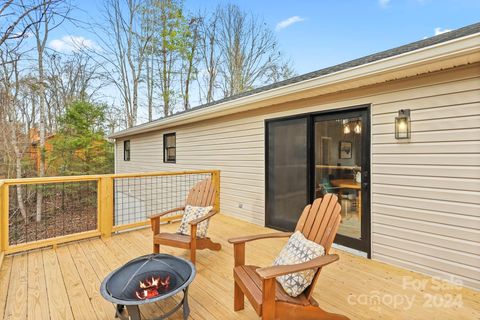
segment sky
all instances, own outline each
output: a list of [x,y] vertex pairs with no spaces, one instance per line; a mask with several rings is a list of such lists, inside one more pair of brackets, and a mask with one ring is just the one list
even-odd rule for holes
[[[480,21],[480,0],[323,0],[232,0],[228,2],[236,4],[243,9],[263,19],[275,31],[281,50],[291,62],[297,75],[327,67],[377,52],[426,38],[442,32],[459,28]],[[63,52],[69,50],[69,41],[76,39],[91,47],[95,47],[99,43],[95,33],[85,31],[72,24],[66,24],[51,32],[49,46]],[[82,21],[101,20],[102,0],[71,0],[76,8],[72,12],[73,17]],[[191,12],[206,11],[213,11],[216,6],[227,1],[223,0],[185,0],[186,10]]]

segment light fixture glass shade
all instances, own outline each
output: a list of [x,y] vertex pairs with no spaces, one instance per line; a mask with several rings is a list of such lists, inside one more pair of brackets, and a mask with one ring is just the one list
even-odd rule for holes
[[344,134],[349,134],[351,132],[350,129],[349,125],[347,122],[344,126],[343,131]]
[[354,130],[355,134],[361,134],[361,132],[362,130],[360,121],[357,121],[354,127]]
[[410,110],[406,109],[408,110],[400,110],[399,113],[398,117],[395,118],[395,138],[398,139],[409,139],[411,130],[410,129]]

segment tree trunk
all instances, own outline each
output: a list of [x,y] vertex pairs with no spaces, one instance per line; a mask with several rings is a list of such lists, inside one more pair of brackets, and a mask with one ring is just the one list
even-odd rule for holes
[[[15,155],[15,169],[17,179],[22,178],[22,165],[21,161],[23,157],[23,154],[20,150],[18,143],[18,138],[16,132],[14,124],[11,129],[11,137]],[[23,218],[26,219],[27,216],[23,198],[23,190],[21,185],[16,185],[17,196],[17,200],[19,208]]]

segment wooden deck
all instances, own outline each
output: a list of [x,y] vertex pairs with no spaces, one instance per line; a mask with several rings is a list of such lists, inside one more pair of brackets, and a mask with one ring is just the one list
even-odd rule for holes
[[[0,319],[113,319],[114,307],[99,295],[99,283],[111,271],[132,258],[151,252],[151,233],[148,228],[116,235],[107,240],[95,239],[67,244],[54,249],[46,249],[5,257],[0,272]],[[326,310],[343,314],[353,319],[480,319],[480,293],[464,288],[450,288],[438,289],[438,284],[429,277],[335,250],[340,256],[340,261],[324,269],[319,279],[314,296]],[[246,223],[220,214],[211,221],[210,236],[221,243],[223,247],[221,252],[201,251],[197,253],[197,276],[190,288],[191,319],[258,319],[247,301],[245,311],[233,312],[232,248],[225,240],[230,237],[269,231],[265,228]],[[260,242],[247,244],[247,264],[269,265],[286,240],[265,240]],[[158,309],[165,310],[172,306],[173,300],[145,307],[141,313],[146,317],[153,316]],[[163,247],[161,251],[188,257],[186,250]],[[177,224],[162,226],[162,230],[175,230]],[[171,318],[181,319],[181,311]]]

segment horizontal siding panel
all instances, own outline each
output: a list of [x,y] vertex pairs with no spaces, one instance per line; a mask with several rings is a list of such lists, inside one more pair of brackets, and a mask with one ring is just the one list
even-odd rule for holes
[[221,191],[226,197],[237,198],[241,198],[245,199],[245,202],[252,202],[252,201],[256,202],[261,201],[263,204],[264,198],[265,197],[253,190],[248,190],[237,188],[231,188],[222,184]]
[[[477,141],[480,137],[480,129],[458,129],[454,130],[431,131],[425,132],[416,132],[409,140],[411,144],[418,143],[448,142],[459,141]],[[372,136],[372,145],[398,143],[398,140],[396,140],[393,133],[389,132],[384,134],[377,134]],[[378,146],[374,147],[377,148]]]
[[475,242],[480,245],[480,238],[477,230],[470,228],[465,228],[453,226],[439,224],[427,221],[421,221],[412,219],[389,216],[377,212],[373,216],[372,222],[375,223],[399,228],[412,230],[445,236],[454,238],[460,235],[462,240],[465,240]]
[[427,154],[395,154],[394,156],[381,154],[372,154],[372,165],[383,164],[396,164],[411,165],[409,164],[418,165],[428,164],[431,165],[445,165],[468,166],[480,166],[480,154],[437,154],[433,155]]
[[[263,157],[264,153],[264,148],[260,147],[255,147],[244,149],[238,148],[234,148],[218,150],[197,150],[193,151],[190,149],[184,149],[177,146],[177,158],[181,157],[187,159],[190,157],[199,157],[200,159],[207,158],[205,159],[213,158],[221,156],[226,156],[228,157],[232,155],[238,155],[243,157],[254,156],[258,156]],[[255,157],[256,159],[259,157]]]
[[[441,247],[453,250],[456,250],[476,255],[480,255],[480,246],[476,243],[457,238],[447,237],[428,233],[405,229],[401,229],[397,227],[374,223],[372,226],[372,236],[376,234],[380,234],[411,241],[418,242]],[[375,249],[374,252],[378,252]]]
[[459,275],[465,277],[475,280],[479,280],[479,273],[478,268],[471,267],[460,263],[437,258],[423,254],[419,254],[408,250],[399,249],[388,246],[377,244],[376,247],[378,254],[384,254],[390,256],[402,256],[405,261],[413,263],[418,263],[424,265],[431,266],[435,266],[436,269],[453,274]]
[[246,181],[250,180],[255,181],[264,182],[264,175],[262,170],[257,170],[257,172],[252,174],[250,174],[235,172],[229,171],[231,172],[225,171],[221,171],[221,177],[224,178],[232,178],[241,180]]
[[[437,200],[475,204],[480,204],[480,192],[451,190],[445,189],[415,187],[411,186],[402,186],[379,184],[374,184],[372,187],[372,193],[377,194],[383,194],[401,196]],[[477,207],[480,213],[480,206]]]
[[[441,106],[463,103],[472,103],[478,101],[478,89],[480,86],[480,77],[476,77],[463,80],[454,80],[448,83],[435,84],[414,88],[410,88],[403,90],[384,94],[380,94],[374,99],[375,105],[382,108],[372,109],[373,115],[384,113],[397,112],[400,103],[404,106],[400,108],[410,108],[410,102],[413,107],[420,108],[424,108],[430,105]],[[408,102],[409,106],[405,106]],[[417,101],[421,103],[416,104]]]
[[454,142],[424,143],[420,144],[410,143],[404,143],[400,142],[389,144],[373,145],[372,147],[374,154],[427,154],[464,153],[473,153],[480,154],[480,141],[469,141],[465,142]]
[[258,168],[258,167],[262,161],[260,159],[263,157],[253,156],[245,156],[239,157],[231,156],[225,159],[221,162],[211,159],[207,159],[200,157],[191,157],[187,159],[181,157],[177,157],[177,163],[182,164],[203,165],[214,166],[218,168],[224,167],[228,168],[243,167],[253,167]]
[[374,173],[371,178],[372,184],[382,184],[402,186],[411,186],[431,188],[438,188],[456,190],[476,191],[480,191],[480,179],[451,178],[439,177],[423,176],[401,175],[382,174]]
[[[263,203],[261,204],[252,203],[248,203],[242,199],[233,199],[229,198],[225,198],[221,200],[222,212],[228,213],[233,212],[237,212],[243,215],[253,217],[257,216],[257,218],[263,220],[264,208]],[[239,203],[243,204],[243,208],[239,208]]]
[[[432,131],[439,130],[447,130],[472,128],[480,128],[480,116],[471,116],[469,117],[461,117],[442,119],[438,119],[419,121],[411,120],[411,133],[412,137],[416,132]],[[372,135],[390,133],[394,134],[394,121],[388,124],[372,124]]]
[[[229,139],[234,138],[249,136],[255,136],[262,135],[263,137],[264,132],[264,128],[258,128],[256,129],[251,129],[240,131],[236,131],[224,133],[220,135],[210,134],[206,136],[193,136],[188,138],[188,141],[192,143],[194,142],[198,142],[202,143],[206,140],[212,140],[219,139],[228,141]],[[177,132],[177,137],[181,143],[183,138],[185,142],[188,137],[182,137],[181,132]]]
[[247,124],[263,122],[263,115],[245,117],[238,114],[233,114],[228,116],[228,120],[225,120],[225,117],[219,118],[215,118],[200,122],[200,124],[196,123],[192,123],[185,125],[181,127],[182,132],[189,133],[200,131],[209,130],[221,129],[227,126],[243,125]]
[[407,219],[426,221],[433,223],[474,229],[476,230],[480,230],[480,219],[477,217],[462,215],[463,214],[446,213],[433,210],[428,210],[413,208],[409,208],[391,205],[374,203],[371,207],[372,215],[372,219],[375,220],[375,215],[380,214],[387,216],[397,217]]
[[[465,103],[465,100],[469,100],[465,95],[465,93],[457,94],[459,96],[457,101],[461,101],[463,102],[451,105],[445,104],[445,100],[441,105],[434,105],[429,98],[427,107],[423,101],[416,100],[415,103],[419,104],[419,108],[415,108],[411,103],[408,107],[411,111],[411,119],[415,121],[447,118],[451,118],[480,115],[480,94],[476,93],[476,100],[472,103]],[[378,124],[383,124],[392,123],[394,119],[398,114],[398,110],[395,111],[372,116],[373,123]],[[470,100],[475,98],[475,91],[468,93],[473,96]],[[449,98],[453,98],[451,94]]]
[[256,199],[251,199],[255,201],[246,201],[246,198],[242,196],[234,194],[231,194],[227,197],[225,197],[225,204],[238,208],[240,203],[241,204],[243,205],[243,210],[251,211],[259,213],[264,214],[264,197],[260,196]]
[[[372,259],[384,262],[388,264],[396,265],[407,269],[412,270],[450,281],[452,281],[452,274],[447,272],[442,271],[437,269],[414,262],[413,263],[382,254],[376,254],[378,253],[372,255]],[[460,276],[454,273],[455,281],[461,280],[462,286],[464,286],[478,290],[480,289],[480,281],[478,280]]]
[[480,266],[480,256],[475,254],[460,252],[462,251],[448,249],[426,244],[408,240],[395,238],[387,235],[374,234],[372,241],[373,243],[388,246],[402,250],[406,250],[421,254],[437,257],[442,257],[447,260],[458,263],[460,261],[467,264],[468,266],[473,267]]
[[264,189],[264,185],[263,181],[246,180],[242,180],[223,177],[222,182],[221,180],[222,192],[225,187],[225,189],[234,190],[242,190],[249,189],[246,191],[255,193],[257,196],[262,195],[263,195]]
[[[444,96],[422,98],[410,101],[409,100],[408,106],[403,107],[406,109],[410,109],[411,113],[412,119],[417,120],[423,120],[458,117],[476,115],[480,114],[480,94],[478,94],[478,89],[465,92],[453,93],[448,94],[448,102]],[[398,101],[390,104],[376,104],[376,108],[372,115],[372,118],[375,123],[391,123],[393,118],[397,116],[398,113]],[[397,109],[392,109],[388,107],[391,105],[396,105]]]
[[195,153],[199,151],[212,150],[225,150],[229,151],[233,149],[243,149],[260,148],[263,153],[264,147],[264,140],[260,141],[244,141],[230,142],[222,141],[215,143],[211,143],[211,140],[207,143],[203,143],[187,144],[183,142],[181,143],[177,143],[176,147],[178,151],[187,150],[192,153]]
[[435,210],[440,212],[462,214],[476,217],[480,217],[480,212],[478,209],[478,205],[473,204],[459,203],[454,203],[450,201],[443,201],[426,199],[418,198],[412,198],[401,196],[378,194],[372,194],[372,203],[377,204],[384,204],[388,205],[405,207],[410,208],[414,208],[428,210]]
[[458,178],[465,178],[480,179],[480,169],[476,166],[467,167],[453,166],[424,165],[420,164],[419,165],[391,164],[378,164],[372,165],[372,174],[383,174],[413,176],[426,176],[435,177]]
[[224,126],[216,129],[207,128],[204,130],[193,131],[191,132],[182,131],[182,137],[186,138],[186,139],[194,137],[210,137],[216,135],[221,135],[233,132],[243,132],[253,130],[263,129],[263,122],[256,122],[234,125],[232,125],[227,122]]

